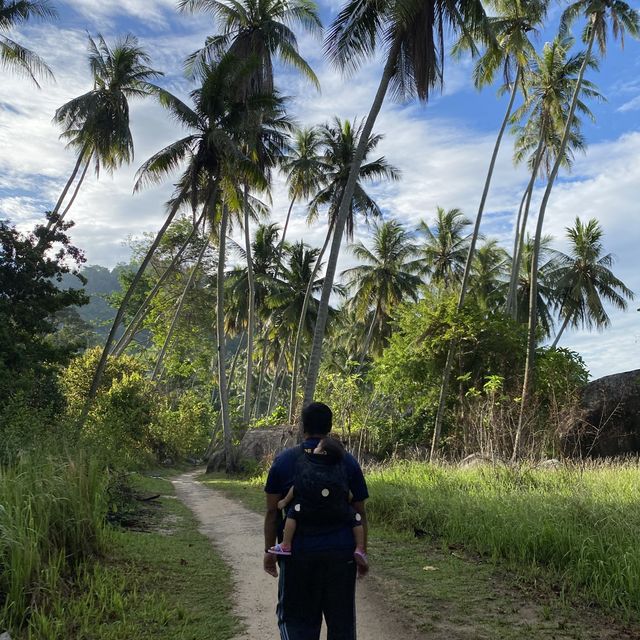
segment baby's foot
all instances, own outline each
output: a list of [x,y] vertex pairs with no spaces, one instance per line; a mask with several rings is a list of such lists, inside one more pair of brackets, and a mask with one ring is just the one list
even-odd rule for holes
[[290,545],[287,545],[283,543],[278,543],[272,547],[267,552],[274,555],[291,556],[291,549]]
[[357,565],[358,571],[358,575],[361,576],[365,575],[368,571],[369,567],[368,560],[366,552],[362,548],[358,547],[354,553],[354,558]]

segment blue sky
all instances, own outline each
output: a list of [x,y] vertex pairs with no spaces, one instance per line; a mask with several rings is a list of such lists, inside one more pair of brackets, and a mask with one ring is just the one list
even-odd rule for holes
[[[54,2],[61,16],[55,23],[32,25],[13,35],[39,53],[53,67],[57,80],[38,91],[24,79],[0,73],[0,218],[10,218],[26,229],[52,206],[75,160],[60,141],[51,120],[56,107],[91,88],[86,61],[86,33],[102,33],[108,41],[127,32],[135,33],[150,53],[155,67],[165,72],[164,86],[186,98],[191,87],[180,71],[183,59],[216,30],[209,15],[187,16],[177,14],[174,0],[70,0]],[[379,151],[403,171],[398,184],[377,184],[370,188],[386,214],[414,227],[420,219],[432,220],[437,206],[462,209],[470,218],[475,215],[492,147],[506,104],[506,97],[497,99],[495,86],[478,93],[471,84],[471,62],[446,61],[444,94],[434,94],[428,105],[386,103],[374,130],[385,135]],[[587,155],[578,158],[571,176],[562,176],[552,195],[544,229],[556,237],[556,247],[565,248],[564,229],[576,218],[598,217],[605,231],[605,248],[617,256],[615,271],[631,289],[640,294],[640,273],[636,256],[640,242],[640,44],[627,38],[624,51],[611,39],[599,73],[590,75],[608,101],[591,105],[597,122],[584,124],[588,146]],[[158,229],[171,185],[151,188],[134,197],[131,192],[135,170],[149,156],[181,133],[153,101],[133,103],[131,117],[136,150],[134,163],[110,176],[90,177],[73,208],[73,241],[85,250],[89,262],[111,266],[128,258],[127,238]],[[322,122],[335,115],[345,118],[363,117],[368,111],[379,78],[380,59],[365,65],[356,76],[344,78],[323,59],[321,41],[300,33],[300,50],[320,77],[322,93],[287,70],[277,69],[277,82],[282,92],[292,97],[292,110],[299,121],[310,124]],[[567,332],[561,343],[582,353],[594,377],[640,367],[640,302],[635,301],[627,312],[611,312],[612,327],[604,333]],[[512,166],[512,139],[506,140],[499,157],[482,230],[510,247],[516,209],[527,179],[525,169]],[[322,224],[307,228],[303,206],[295,208],[291,236],[319,246],[324,232]],[[287,207],[285,185],[280,178],[274,187],[272,220],[282,222]],[[553,37],[562,3],[554,5],[548,28],[538,39],[539,47]],[[339,8],[338,0],[322,1],[321,14],[326,26]],[[360,225],[355,237],[366,241],[369,231]],[[341,268],[350,266],[352,258],[345,249]]]

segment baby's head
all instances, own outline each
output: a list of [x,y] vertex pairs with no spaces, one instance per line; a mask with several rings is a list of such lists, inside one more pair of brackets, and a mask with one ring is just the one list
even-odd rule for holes
[[341,442],[334,438],[328,436],[321,439],[314,450],[314,454],[323,454],[329,456],[337,461],[339,461],[343,459],[345,455],[345,450]]

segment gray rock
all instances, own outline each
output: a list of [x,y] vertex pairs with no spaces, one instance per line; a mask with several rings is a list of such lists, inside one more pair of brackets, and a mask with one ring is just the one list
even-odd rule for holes
[[537,468],[548,469],[558,469],[562,467],[562,462],[557,459],[553,458],[551,459],[544,460],[537,464]]
[[9,633],[7,632],[2,632],[4,633],[0,634],[0,640],[11,640],[11,637]]
[[593,381],[586,385],[582,392],[579,415],[570,425],[562,439],[564,453],[569,456],[610,457],[640,453],[640,369],[607,376]]
[[489,465],[494,466],[498,465],[503,467],[505,465],[504,461],[496,457],[492,458],[491,456],[477,453],[474,453],[469,455],[460,462],[460,466],[465,467],[475,467]]

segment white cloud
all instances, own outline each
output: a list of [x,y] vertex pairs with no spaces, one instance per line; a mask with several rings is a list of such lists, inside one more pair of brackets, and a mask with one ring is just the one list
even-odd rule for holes
[[632,111],[640,109],[640,96],[638,96],[621,105],[621,106],[616,110],[620,112],[625,112]]

